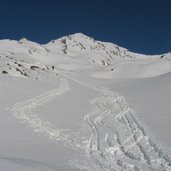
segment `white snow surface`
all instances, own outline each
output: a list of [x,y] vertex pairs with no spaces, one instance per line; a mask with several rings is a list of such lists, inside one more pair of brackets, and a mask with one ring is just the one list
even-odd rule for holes
[[0,40],[0,171],[78,171],[82,170],[93,171],[171,171],[171,138],[170,134],[171,126],[171,53],[156,55],[144,55],[131,52],[128,50],[112,43],[97,41],[81,33],[72,34],[42,45],[28,40],[24,38],[18,41],[12,40]]

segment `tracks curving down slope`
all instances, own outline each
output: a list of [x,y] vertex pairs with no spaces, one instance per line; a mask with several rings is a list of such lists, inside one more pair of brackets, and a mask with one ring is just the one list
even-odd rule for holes
[[13,113],[13,116],[23,123],[33,128],[33,130],[55,141],[63,141],[80,149],[85,151],[88,156],[88,162],[83,163],[87,166],[82,166],[79,161],[72,165],[74,167],[78,167],[83,170],[100,171],[171,171],[171,161],[170,157],[150,136],[139,121],[135,116],[135,113],[131,106],[127,103],[124,97],[112,91],[105,87],[101,88],[97,88],[65,75],[62,75],[82,85],[94,90],[101,94],[90,102],[94,109],[85,116],[84,120],[88,125],[91,131],[91,135],[88,141],[80,142],[80,138],[75,139],[73,133],[69,130],[60,129],[48,121],[40,118],[33,110],[42,105],[52,100],[56,97],[70,90],[70,88],[66,78],[60,76],[59,79],[60,83],[59,88],[53,89],[31,99],[15,104],[11,109]]
[[14,117],[18,119],[20,122],[25,124],[33,128],[34,131],[40,133],[40,134],[49,138],[55,141],[57,141],[61,140],[67,142],[72,142],[72,140],[68,133],[67,133],[69,130],[60,129],[48,121],[45,120],[40,118],[40,116],[36,114],[33,110],[37,108],[37,107],[46,103],[52,100],[56,97],[70,90],[70,88],[66,79],[62,77],[59,77],[59,79],[60,83],[58,88],[50,90],[38,96],[32,98],[23,102],[18,103],[14,105],[11,109],[12,112]]
[[101,96],[96,98],[91,101],[91,103],[94,107],[94,110],[89,113],[85,116],[85,120],[89,126],[91,130],[92,134],[90,138],[88,147],[87,151],[90,159],[91,166],[89,170],[101,170],[132,171],[149,171],[153,170],[162,171],[171,171],[171,160],[167,154],[160,148],[158,144],[154,142],[142,125],[135,116],[135,112],[122,96],[109,90],[107,89],[97,89],[101,92]]

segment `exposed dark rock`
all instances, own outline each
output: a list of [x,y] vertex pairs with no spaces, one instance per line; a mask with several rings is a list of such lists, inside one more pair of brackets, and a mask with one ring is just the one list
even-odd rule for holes
[[8,74],[8,72],[4,70],[3,69],[2,74]]

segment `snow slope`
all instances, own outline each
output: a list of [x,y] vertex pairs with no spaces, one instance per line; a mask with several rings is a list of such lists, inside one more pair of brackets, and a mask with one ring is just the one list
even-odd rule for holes
[[80,33],[66,36],[43,45],[24,39],[18,41],[10,40],[0,40],[0,47],[0,147],[0,170],[7,171],[77,171],[81,170],[96,171],[125,171],[171,171],[171,156],[170,151],[171,143],[171,139],[169,135],[171,119],[170,111],[171,111],[170,101],[171,73],[170,53],[152,56],[137,54],[111,43],[101,42]]

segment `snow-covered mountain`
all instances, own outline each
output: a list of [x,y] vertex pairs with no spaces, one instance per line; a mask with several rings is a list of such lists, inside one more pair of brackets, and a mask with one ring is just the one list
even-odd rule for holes
[[[29,76],[32,72],[32,70],[38,70],[41,72],[45,70],[49,70],[52,65],[58,68],[69,70],[81,70],[93,68],[100,68],[100,71],[105,69],[105,74],[109,72],[109,77],[118,77],[114,74],[123,70],[122,65],[125,68],[130,66],[130,74],[134,73],[134,69],[136,69],[138,62],[140,69],[140,73],[142,67],[145,72],[150,67],[151,63],[156,62],[156,68],[160,70],[159,73],[155,73],[156,75],[161,73],[170,71],[170,64],[167,68],[165,64],[163,65],[166,70],[159,66],[171,59],[171,54],[169,53],[160,55],[156,55],[152,56],[133,53],[126,49],[118,46],[114,44],[94,40],[94,39],[80,33],[77,33],[72,35],[66,36],[56,40],[52,41],[47,44],[43,45],[33,42],[29,41],[24,38],[18,41],[10,40],[0,40],[0,49],[1,71],[3,73],[8,73],[13,75],[24,76]],[[108,70],[113,71],[115,67],[117,68],[115,73]],[[143,68],[144,64],[148,64],[144,67],[148,67],[145,69]],[[99,75],[97,72],[93,75]],[[102,70],[100,66],[103,66]],[[106,66],[108,66],[107,68],[103,68]],[[148,74],[144,76],[148,76]]]
[[5,171],[78,171],[82,170],[95,171],[166,171],[171,171],[171,156],[170,152],[171,142],[170,132],[171,126],[170,104],[171,96],[171,53],[156,55],[145,55],[135,53],[111,43],[98,41],[85,35],[80,33],[72,34],[42,45],[28,40],[24,38],[18,41],[12,40],[0,40],[0,170]]
[[[61,54],[65,54],[72,57],[83,55],[87,56],[89,54],[88,60],[93,63],[98,63],[102,65],[109,65],[115,61],[121,59],[132,59],[140,57],[143,57],[143,55],[140,55],[129,52],[127,49],[120,47],[117,45],[110,43],[103,42],[94,40],[94,39],[80,33],[75,34],[63,37],[59,39],[52,41],[46,45],[44,46],[48,49],[53,52]],[[98,56],[95,60],[92,56]]]

